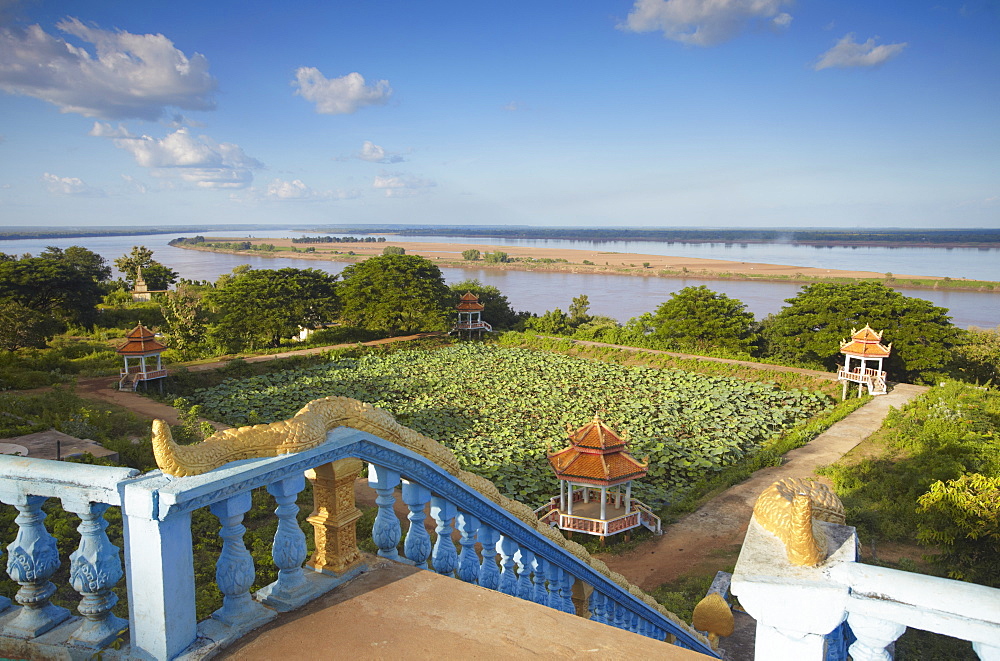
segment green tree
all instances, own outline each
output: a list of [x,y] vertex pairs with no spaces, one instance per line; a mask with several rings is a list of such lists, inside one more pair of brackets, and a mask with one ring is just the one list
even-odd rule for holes
[[198,346],[205,340],[207,329],[205,311],[202,306],[202,294],[198,292],[196,287],[182,284],[174,291],[169,291],[159,300],[160,310],[164,318],[170,347],[176,350],[185,358],[195,357]]
[[452,293],[452,307],[457,305],[459,298],[467,292],[475,293],[484,307],[481,317],[495,329],[501,330],[512,329],[521,321],[529,317],[528,313],[518,313],[513,310],[507,298],[497,287],[490,285],[484,285],[476,278],[450,285],[450,289]]
[[919,498],[917,536],[921,543],[940,546],[945,552],[936,559],[938,563],[949,567],[949,577],[1000,587],[1000,477],[990,477],[973,472],[947,482],[939,481],[932,484],[930,490]]
[[484,259],[485,263],[507,263],[513,261],[506,252],[498,251],[485,254]]
[[20,259],[0,262],[0,300],[10,300],[41,314],[53,317],[63,323],[71,322],[91,326],[96,318],[96,305],[101,301],[102,292],[98,282],[94,278],[61,259],[34,257],[29,255]]
[[48,246],[38,257],[59,260],[77,270],[82,276],[89,277],[100,283],[110,280],[112,272],[104,257],[81,246],[70,246],[64,250],[53,246]]
[[590,320],[589,310],[590,306],[589,298],[586,294],[582,294],[572,299],[568,312],[571,326],[577,326]]
[[301,327],[314,325],[335,319],[339,306],[335,284],[337,276],[315,269],[284,268],[277,270],[250,270],[229,280],[206,295],[206,303],[214,308],[219,316],[218,320],[209,330],[209,340],[229,352],[279,346],[281,339],[295,336]]
[[467,249],[462,252],[462,256],[464,260],[471,261],[476,261],[480,259],[481,254],[478,249]]
[[62,326],[55,317],[31,309],[12,299],[0,299],[0,350],[7,351],[14,351],[21,348],[44,348],[52,337],[62,330]]
[[153,259],[153,251],[143,246],[133,246],[132,251],[113,261],[114,265],[124,275],[130,289],[135,286],[140,270],[148,288],[152,290],[164,290],[177,281],[179,274]]
[[555,308],[538,317],[531,318],[526,323],[526,329],[548,335],[562,335],[570,333],[572,329],[569,324],[569,317],[559,308]]
[[907,297],[878,282],[862,281],[847,284],[819,283],[806,286],[778,313],[764,321],[762,327],[766,355],[779,359],[832,370],[841,359],[840,342],[850,336],[852,328],[862,328],[866,323],[878,331],[884,331],[883,342],[892,343],[892,352],[886,365],[890,378],[902,380],[934,380],[934,375],[949,363],[951,349],[961,338],[960,330],[953,325],[946,309],[938,307],[923,299]]
[[374,257],[344,268],[339,291],[343,307],[341,319],[346,324],[366,329],[395,333],[446,330],[449,326],[451,294],[438,267],[425,258],[414,255],[387,255]]
[[973,327],[968,329],[963,333],[961,342],[952,349],[952,356],[951,373],[957,378],[974,383],[1000,385],[1000,327],[993,329],[982,329]]
[[671,294],[671,298],[658,307],[652,319],[655,337],[682,350],[695,351],[708,351],[716,348],[748,354],[754,340],[753,332],[754,318],[741,301],[713,291],[705,286],[685,288]]
[[405,248],[398,246],[385,246],[382,252],[383,255],[405,255]]

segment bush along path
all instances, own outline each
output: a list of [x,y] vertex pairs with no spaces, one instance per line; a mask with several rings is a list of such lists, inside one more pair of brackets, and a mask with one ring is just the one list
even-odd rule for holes
[[831,427],[804,446],[788,452],[782,465],[760,469],[748,479],[728,489],[671,525],[665,526],[663,534],[641,543],[633,550],[621,555],[600,555],[601,559],[612,569],[647,591],[688,574],[709,573],[735,563],[745,535],[756,499],[765,488],[774,482],[787,477],[814,479],[829,484],[829,480],[814,475],[817,468],[834,462],[880,428],[890,408],[900,408],[930,388],[907,384],[896,384],[888,394],[876,397]]

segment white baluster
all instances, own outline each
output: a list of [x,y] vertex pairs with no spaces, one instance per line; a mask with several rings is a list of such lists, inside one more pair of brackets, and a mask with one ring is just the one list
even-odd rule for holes
[[906,629],[905,625],[851,612],[848,616],[848,623],[857,640],[849,647],[849,652],[854,661],[891,661],[892,655],[887,649]]
[[402,499],[409,509],[407,517],[409,524],[404,542],[404,554],[417,568],[428,569],[427,560],[431,552],[431,540],[424,524],[426,516],[424,510],[431,497],[430,491],[421,485],[403,480],[402,487]]

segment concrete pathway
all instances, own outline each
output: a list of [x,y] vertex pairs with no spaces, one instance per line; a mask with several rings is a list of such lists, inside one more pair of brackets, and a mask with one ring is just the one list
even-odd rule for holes
[[618,556],[601,556],[607,565],[644,589],[649,590],[687,574],[714,571],[735,561],[751,517],[753,505],[761,492],[774,482],[787,477],[816,478],[815,469],[834,462],[880,428],[891,407],[898,408],[929,389],[922,386],[897,383],[887,395],[875,397],[867,404],[833,426],[803,447],[790,451],[781,466],[761,469],[745,481],[728,489],[676,523],[665,527],[664,534],[643,544],[633,552]]

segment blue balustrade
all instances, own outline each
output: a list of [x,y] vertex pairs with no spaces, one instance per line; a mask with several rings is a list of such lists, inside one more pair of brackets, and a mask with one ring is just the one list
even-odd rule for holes
[[428,569],[427,561],[431,553],[431,540],[424,525],[426,516],[424,510],[431,498],[430,490],[417,484],[404,479],[402,487],[402,499],[410,511],[407,516],[409,524],[404,542],[404,554],[417,568]]
[[[384,439],[346,427],[329,431],[326,443],[295,454],[234,462],[202,475],[174,479],[156,471],[143,475],[127,469],[66,464],[0,456],[0,502],[19,508],[17,536],[7,548],[8,572],[21,586],[15,605],[9,606],[0,635],[33,639],[46,630],[68,629],[63,645],[98,650],[128,630],[129,647],[121,654],[137,658],[166,659],[203,654],[235,640],[260,623],[321,594],[345,579],[303,566],[307,547],[297,519],[303,472],[353,456],[369,463],[368,480],[376,495],[377,512],[371,533],[380,557],[426,568],[429,562],[436,572],[574,614],[573,589],[577,582],[590,591],[590,618],[663,640],[670,633],[686,646],[714,656],[704,639],[676,623],[567,548],[572,545],[543,527],[528,523],[525,513],[506,509],[433,461]],[[200,624],[196,618],[191,514],[205,507],[219,519],[222,548],[216,563],[216,582],[223,596],[223,606]],[[54,540],[45,528],[41,504],[53,496],[61,499],[66,509],[80,516],[80,546],[70,557],[71,583],[81,596],[78,619],[49,602],[54,589],[50,579],[60,562]],[[250,507],[252,490],[265,487],[276,503],[277,528],[272,549],[278,580],[253,594],[250,590],[258,575],[245,544],[243,518]],[[123,510],[125,575],[129,598],[129,622],[113,617],[114,588],[122,576],[121,552],[107,540],[105,513],[112,506]],[[403,534],[394,507],[400,485],[408,522],[402,557],[397,550]],[[436,525],[433,545],[424,523],[427,506]],[[458,549],[452,537],[458,530]]]

